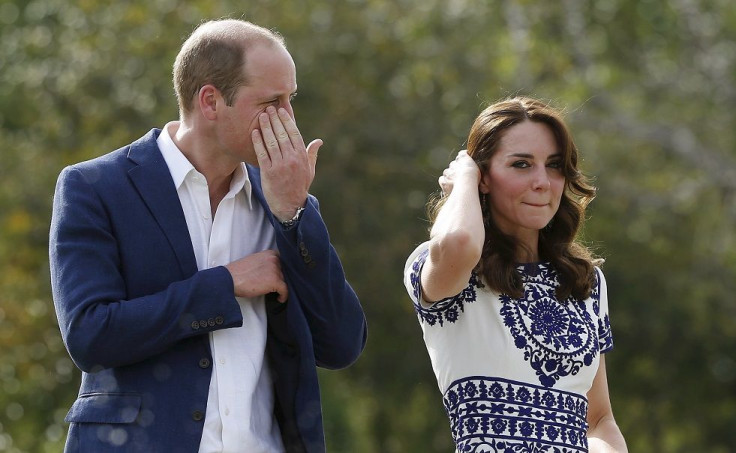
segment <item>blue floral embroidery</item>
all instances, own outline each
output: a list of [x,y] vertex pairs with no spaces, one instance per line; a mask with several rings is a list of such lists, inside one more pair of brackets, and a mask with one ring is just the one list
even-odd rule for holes
[[[525,361],[529,362],[543,387],[551,387],[563,377],[577,374],[583,366],[591,366],[597,354],[607,352],[614,346],[608,314],[600,315],[600,274],[591,294],[593,315],[589,312],[585,302],[569,298],[561,304],[556,297],[556,289],[559,285],[557,273],[551,266],[544,264],[521,265],[517,269],[523,278],[524,296],[518,300],[504,294],[498,296],[501,303],[500,312],[504,324],[513,336],[515,347],[523,351]],[[428,254],[426,249],[414,261],[410,275],[413,291],[414,307],[421,321],[433,326],[444,326],[445,322],[454,323],[465,310],[465,305],[476,301],[476,289],[484,287],[474,272],[467,287],[457,296],[440,300],[427,309],[419,303],[421,295],[420,272]]]
[[469,377],[452,383],[444,395],[443,402],[450,419],[451,429],[458,451],[477,453],[507,453],[511,452],[538,453],[579,453],[588,451],[586,434],[587,428],[586,418],[588,407],[587,401],[583,396],[499,378]]
[[421,321],[433,326],[438,323],[440,326],[444,326],[445,322],[455,323],[459,317],[461,312],[464,312],[466,303],[473,303],[476,299],[476,288],[483,287],[474,272],[470,279],[469,284],[461,293],[453,297],[443,299],[435,303],[429,308],[422,307],[419,301],[421,300],[421,284],[420,277],[421,269],[425,262],[429,252],[430,251],[426,250],[419,254],[412,265],[412,271],[410,274],[410,281],[412,286],[413,294],[414,307]]
[[[576,375],[582,367],[591,365],[601,347],[601,338],[596,334],[600,331],[599,326],[608,321],[594,320],[583,301],[576,300],[571,297],[562,303],[557,300],[555,291],[559,284],[557,275],[553,268],[545,264],[518,266],[524,285],[524,296],[518,300],[504,294],[499,297],[502,305],[500,312],[504,322],[514,339],[515,346],[524,352],[524,359],[529,362],[543,386],[552,387],[560,378],[570,375]],[[599,310],[599,285],[595,285],[591,295],[596,315]]]

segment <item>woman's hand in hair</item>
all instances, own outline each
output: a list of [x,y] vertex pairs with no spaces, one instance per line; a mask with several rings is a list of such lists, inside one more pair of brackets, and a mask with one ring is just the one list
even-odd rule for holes
[[478,188],[481,176],[480,169],[472,158],[463,149],[443,173],[439,180],[445,199],[430,232],[429,254],[422,271],[421,280],[424,301],[430,303],[456,295],[467,286],[472,271],[481,258],[485,235]]
[[467,178],[471,181],[473,181],[475,186],[479,184],[481,176],[480,169],[473,159],[468,155],[466,150],[461,150],[456,157],[443,172],[438,181],[444,196],[448,196],[451,192],[456,181]]

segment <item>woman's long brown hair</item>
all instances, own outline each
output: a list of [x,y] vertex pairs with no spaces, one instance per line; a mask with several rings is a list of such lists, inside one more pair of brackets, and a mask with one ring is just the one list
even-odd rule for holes
[[[479,114],[470,130],[467,146],[468,153],[477,163],[483,174],[488,171],[489,162],[496,150],[505,131],[526,120],[546,124],[554,134],[563,162],[562,172],[565,178],[565,187],[558,210],[549,225],[540,231],[538,248],[541,260],[550,262],[559,275],[560,285],[557,290],[557,298],[561,301],[571,296],[581,300],[589,297],[595,282],[594,260],[590,250],[575,239],[584,221],[585,208],[595,196],[595,189],[578,169],[578,150],[559,111],[540,101],[526,97],[515,97],[490,105]],[[481,258],[475,270],[492,290],[518,298],[523,297],[523,286],[516,259],[522,244],[513,237],[505,234],[497,226],[486,203],[481,203],[485,230],[485,239]],[[428,211],[432,223],[444,203],[445,196],[430,200]]]

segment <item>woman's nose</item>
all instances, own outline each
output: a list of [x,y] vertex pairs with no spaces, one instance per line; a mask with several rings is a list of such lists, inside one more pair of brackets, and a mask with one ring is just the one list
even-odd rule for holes
[[547,174],[547,170],[546,166],[536,170],[534,173],[532,182],[534,190],[548,190],[551,186],[549,175]]

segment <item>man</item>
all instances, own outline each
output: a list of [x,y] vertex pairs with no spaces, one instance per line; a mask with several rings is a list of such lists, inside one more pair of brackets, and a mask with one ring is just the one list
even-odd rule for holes
[[294,63],[279,35],[246,21],[224,20],[204,23],[185,41],[173,67],[181,119],[154,130],[135,142],[102,157],[63,169],[57,184],[50,238],[50,260],[53,294],[62,336],[73,360],[83,372],[79,396],[65,419],[71,423],[65,451],[84,452],[325,452],[316,367],[345,368],[357,359],[366,341],[365,318],[357,297],[347,282],[318,210],[318,201],[307,192],[314,177],[319,139],[305,146],[294,119],[291,101],[297,90]]

